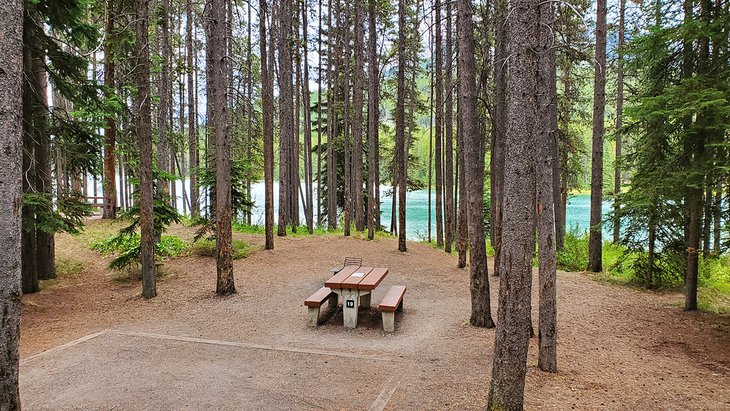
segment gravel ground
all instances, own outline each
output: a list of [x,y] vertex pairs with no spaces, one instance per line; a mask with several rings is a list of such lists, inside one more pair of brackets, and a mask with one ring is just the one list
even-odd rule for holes
[[[24,296],[21,332],[21,394],[28,409],[338,409],[361,409],[386,403],[386,409],[480,409],[486,404],[492,358],[494,330],[471,328],[467,323],[470,309],[468,271],[456,268],[456,257],[417,243],[409,243],[408,253],[397,252],[397,241],[386,237],[374,241],[334,236],[276,238],[276,250],[262,251],[263,236],[235,234],[259,250],[234,264],[238,294],[224,298],[215,297],[215,259],[192,256],[164,261],[165,274],[158,282],[158,298],[142,301],[139,282],[121,280],[105,268],[109,260],[88,249],[89,238],[105,238],[116,226],[92,220],[81,237],[57,236],[58,257],[83,262],[84,270],[79,274],[47,282],[40,293]],[[730,409],[730,317],[681,311],[681,294],[649,292],[598,283],[585,274],[559,272],[558,277],[558,374],[546,374],[537,369],[537,339],[531,339],[526,390],[527,409]],[[396,316],[396,333],[383,334],[378,310],[361,310],[357,329],[343,329],[341,310],[324,314],[325,322],[315,329],[306,327],[307,313],[302,301],[320,287],[343,256],[361,256],[365,265],[389,267],[390,273],[373,295],[374,307],[391,285],[406,285],[405,312]],[[97,337],[41,355],[46,350],[104,330]],[[493,315],[496,319],[498,278],[491,277]],[[194,230],[177,225],[170,232],[190,240]],[[533,294],[533,318],[537,319],[537,289]]]

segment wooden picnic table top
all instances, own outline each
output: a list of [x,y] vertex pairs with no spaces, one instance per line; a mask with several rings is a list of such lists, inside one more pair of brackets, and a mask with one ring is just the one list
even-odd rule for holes
[[368,291],[376,288],[388,274],[388,268],[377,268],[361,266],[347,266],[324,283],[326,287],[338,289],[351,289],[364,290]]

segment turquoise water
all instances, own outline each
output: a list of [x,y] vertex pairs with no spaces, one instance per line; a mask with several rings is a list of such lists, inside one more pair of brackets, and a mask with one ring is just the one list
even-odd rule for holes
[[[407,193],[406,231],[408,239],[414,241],[426,240],[428,232],[428,190],[419,190]],[[568,230],[575,229],[582,232],[589,230],[590,208],[590,195],[585,194],[571,196],[568,201],[567,212],[567,224]],[[256,225],[264,225],[264,187],[263,182],[252,184],[252,199],[255,205],[253,209],[252,223]],[[381,186],[381,221],[386,230],[390,228],[390,220],[392,199],[389,194],[391,186]],[[274,183],[275,216],[278,216],[278,182]],[[611,235],[611,229],[610,224],[603,224],[604,239]],[[604,216],[611,211],[611,201],[604,201],[603,206]],[[435,238],[435,212],[432,217],[432,234]],[[177,180],[177,192],[180,196],[183,182]],[[432,191],[432,213],[435,208],[435,192]],[[304,224],[304,210],[300,202],[300,214]],[[182,201],[178,201],[179,212],[182,212]],[[184,182],[187,192],[189,181]]]
[[[426,240],[428,233],[428,190],[420,190],[407,193],[406,198],[407,207],[406,212],[406,226],[407,238],[413,240]],[[590,226],[590,194],[581,194],[569,197],[567,207],[566,217],[568,230],[576,230],[580,232],[587,232]],[[391,212],[392,198],[383,192],[381,198],[382,224],[389,229]],[[433,190],[431,194],[432,212],[432,235],[435,239],[435,194]],[[604,217],[610,212],[612,205],[610,201],[603,201],[603,211]],[[611,228],[609,224],[603,224],[604,237],[611,235]],[[388,191],[390,187],[385,187]]]

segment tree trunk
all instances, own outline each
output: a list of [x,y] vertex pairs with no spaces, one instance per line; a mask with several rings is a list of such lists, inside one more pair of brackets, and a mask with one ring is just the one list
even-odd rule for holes
[[508,68],[510,75],[508,90],[510,96],[507,107],[508,122],[505,143],[505,179],[503,209],[503,228],[502,259],[498,316],[488,410],[523,410],[527,354],[531,327],[530,321],[531,305],[532,261],[535,238],[535,185],[536,117],[537,58],[539,23],[538,14],[539,0],[513,0],[510,5],[512,11],[508,20],[510,37]]
[[554,16],[552,3],[546,2],[539,5],[540,22],[539,27],[539,49],[537,94],[538,110],[537,114],[536,145],[542,150],[535,150],[536,159],[538,240],[539,261],[539,349],[538,366],[542,371],[557,373],[557,325],[555,227],[553,177],[557,141],[556,137],[557,111],[555,49],[553,45],[553,36]]
[[[104,201],[102,211],[102,219],[112,219],[116,218],[117,197],[116,186],[115,166],[116,140],[116,132],[117,126],[114,114],[106,116],[106,126],[104,130],[104,164],[103,187]],[[106,40],[104,44],[104,83],[106,90],[107,99],[113,95],[115,88],[115,61],[113,51],[113,42],[115,38],[115,32],[114,21],[117,14],[112,10],[111,3],[108,3],[107,9],[106,32]]]
[[[160,21],[159,20],[160,38],[161,70],[158,80],[158,87],[159,101],[157,114],[158,138],[158,152],[157,159],[158,171],[168,173],[172,170],[170,162],[171,143],[170,138],[170,130],[171,125],[169,120],[171,105],[171,87],[170,64],[171,49],[170,44],[169,16],[170,10],[170,0],[161,0]],[[171,203],[170,198],[170,182],[166,177],[159,179],[158,183],[167,203]]]
[[714,224],[713,229],[713,251],[716,255],[720,255],[722,253],[721,244],[721,229],[722,207],[722,195],[723,187],[721,178],[718,178],[716,186],[714,202],[713,207],[713,220]]
[[463,114],[460,104],[457,100],[457,158],[458,180],[458,219],[457,223],[458,235],[457,250],[458,248],[458,268],[465,268],[467,263],[468,235],[468,210],[467,203],[468,203],[465,154],[465,143],[463,126],[464,122]]
[[353,77],[353,122],[352,126],[353,142],[353,185],[356,231],[363,231],[365,227],[364,204],[363,187],[363,149],[362,145],[363,123],[363,114],[362,110],[363,102],[363,82],[365,77],[364,66],[364,0],[355,0],[355,47],[354,51],[355,55],[355,73]]
[[606,64],[606,0],[598,0],[597,6],[594,93],[593,118],[592,153],[591,182],[591,201],[589,247],[589,260],[587,270],[593,272],[602,272],[602,202],[603,180],[603,149],[605,102]]
[[295,79],[292,88],[293,111],[292,117],[290,147],[288,151],[289,159],[289,181],[292,182],[288,185],[289,193],[289,212],[288,214],[293,233],[297,232],[298,224],[300,223],[299,206],[299,191],[301,182],[299,165],[300,129],[300,93],[297,92],[301,77],[300,62],[301,58],[299,52],[298,41],[295,40],[298,32],[298,7],[292,1],[291,8],[292,15],[289,18],[293,26],[289,29],[292,55],[292,65],[293,75]]
[[[687,267],[685,277],[685,310],[697,310],[697,294],[700,244],[702,233],[703,197],[703,187],[705,183],[705,177],[702,173],[705,162],[705,149],[706,137],[703,131],[696,133],[688,133],[688,146],[692,147],[692,157],[687,165],[692,177],[691,185],[687,191],[687,198],[689,217],[688,226]],[[710,69],[709,60],[709,54],[710,46],[708,37],[702,36],[699,40],[699,51],[697,61],[698,75],[706,75]],[[705,23],[709,23],[710,15],[710,1],[704,0],[700,2],[700,17]],[[696,119],[696,125],[690,126],[702,131],[706,128],[710,119],[705,113],[699,113]]]
[[[47,202],[42,206],[38,206],[36,218],[40,220],[40,213],[53,213],[53,193],[51,163],[51,143],[49,131],[47,114],[49,110],[47,98],[48,83],[44,67],[43,56],[38,52],[34,62],[34,99],[37,105],[33,112],[35,135],[34,153],[35,155],[36,189],[47,198]],[[55,257],[55,241],[53,232],[44,231],[40,225],[36,230],[36,267],[38,278],[44,280],[56,278]]]
[[0,336],[0,410],[20,410],[20,397],[18,385],[21,300],[21,267],[22,263],[21,238],[21,207],[22,153],[23,129],[21,111],[17,109],[22,105],[23,77],[23,4],[20,0],[0,1],[0,17],[3,22],[3,34],[0,38],[0,86],[0,147],[0,182],[0,225],[0,245],[4,254],[0,264]]
[[137,0],[136,32],[137,64],[136,70],[137,94],[135,104],[138,110],[137,117],[137,142],[140,160],[138,176],[140,187],[139,205],[140,209],[141,251],[141,265],[143,286],[142,297],[148,299],[156,296],[156,283],[154,245],[155,241],[153,203],[152,154],[151,105],[150,80],[150,64],[148,34],[148,21],[149,15],[148,0]]
[[279,168],[279,207],[277,236],[286,236],[286,228],[289,222],[290,200],[290,190],[288,186],[297,182],[290,180],[290,168],[296,165],[291,164],[289,152],[293,138],[293,105],[292,82],[292,61],[290,36],[292,23],[291,18],[291,0],[283,0],[282,7],[278,9],[279,17],[278,35],[279,43],[279,68],[280,110],[279,117],[280,121]]
[[704,204],[704,212],[702,242],[702,247],[703,257],[707,258],[712,253],[710,249],[712,236],[713,200],[714,196],[712,182],[707,178],[705,191]]
[[435,72],[435,107],[436,111],[435,116],[435,178],[436,182],[435,186],[436,192],[436,221],[437,247],[444,247],[444,235],[443,231],[444,227],[442,209],[443,211],[443,167],[442,163],[443,155],[442,145],[443,137],[443,57],[443,51],[441,25],[441,0],[435,0],[435,65],[433,69]]
[[304,68],[304,72],[302,84],[303,95],[304,125],[304,149],[305,181],[306,190],[305,197],[305,201],[307,205],[305,218],[309,234],[314,234],[314,216],[313,193],[312,140],[311,123],[311,94],[309,88],[309,83],[310,77],[309,72],[308,49],[308,13],[307,0],[302,1],[302,25],[304,56],[303,60]]
[[260,56],[262,91],[262,108],[264,151],[264,174],[265,196],[265,249],[270,250],[274,248],[274,200],[273,195],[274,153],[274,129],[273,118],[274,114],[273,97],[273,77],[269,67],[273,58],[268,57],[273,54],[273,44],[271,49],[267,49],[267,31],[266,27],[267,15],[267,0],[259,0],[259,12]]
[[[432,241],[432,203],[433,181],[433,145],[434,123],[434,68],[435,64],[434,57],[433,32],[430,28],[429,31],[428,49],[431,56],[430,60],[431,68],[429,75],[429,87],[430,91],[429,102],[429,151],[428,174],[428,196],[427,200],[428,204],[428,218],[427,239],[430,244]],[[429,23],[433,26],[433,15],[432,15]]]
[[336,86],[337,82],[335,69],[337,62],[337,57],[335,53],[337,40],[337,29],[333,24],[332,15],[335,11],[332,6],[332,0],[328,0],[328,26],[327,30],[328,40],[328,48],[327,55],[328,59],[327,90],[327,174],[328,196],[328,230],[333,231],[337,229],[337,178],[336,167],[337,163],[335,146],[337,138],[337,131],[335,106],[337,98],[336,93]]
[[495,250],[494,263],[494,275],[499,277],[500,273],[502,250],[502,212],[504,185],[504,169],[505,165],[504,152],[504,144],[507,120],[507,99],[506,94],[507,80],[505,71],[507,55],[507,26],[506,17],[507,9],[506,0],[498,0],[496,7],[494,76],[495,80],[494,114],[492,118],[492,137],[490,171],[490,191],[491,233],[492,246]]
[[477,127],[477,98],[475,52],[473,35],[472,4],[470,0],[459,0],[458,5],[459,85],[459,107],[462,112],[466,188],[468,220],[468,232],[470,252],[470,285],[472,306],[470,321],[470,325],[489,328],[494,327],[491,315],[486,246],[486,233],[483,220],[484,143]]
[[317,96],[317,179],[317,226],[323,225],[322,206],[322,174],[321,170],[322,162],[322,113],[323,109],[322,104],[322,57],[323,53],[322,42],[322,0],[318,0],[318,17],[317,34],[318,56],[317,79],[318,83]]
[[225,0],[212,0],[210,14],[210,35],[206,47],[210,48],[212,81],[214,85],[211,97],[213,109],[211,121],[215,140],[216,156],[216,237],[217,269],[217,277],[216,294],[221,295],[228,295],[236,292],[234,282],[232,258],[232,214],[230,146],[228,131],[228,100],[226,72],[226,31]]
[[344,126],[343,134],[344,142],[344,202],[343,206],[344,222],[344,236],[350,236],[352,216],[352,155],[350,139],[350,134],[352,119],[352,112],[350,104],[350,85],[351,81],[350,58],[351,51],[350,40],[350,32],[349,28],[351,20],[351,9],[348,4],[344,4],[346,11],[339,13],[342,17],[343,21],[342,27],[344,47],[344,54],[343,58],[344,62],[343,79],[342,83],[344,90],[343,114]]
[[618,245],[620,239],[620,235],[621,221],[618,215],[620,208],[620,203],[618,197],[621,191],[621,167],[622,145],[623,107],[624,91],[623,55],[625,24],[625,4],[626,0],[619,0],[619,7],[618,51],[617,84],[616,109],[616,130],[615,153],[614,188],[614,194],[616,198],[614,201],[613,242]]
[[396,120],[396,128],[395,147],[397,163],[397,177],[399,193],[398,210],[399,217],[398,244],[399,251],[406,252],[406,212],[405,208],[406,204],[405,200],[407,179],[406,179],[408,155],[405,139],[405,96],[406,36],[405,0],[399,0],[398,5],[398,33],[397,52],[398,56],[397,79],[397,95],[395,112]]
[[454,176],[453,153],[453,105],[452,74],[453,45],[452,42],[452,2],[448,2],[446,9],[446,42],[445,46],[446,54],[445,58],[446,60],[445,72],[446,76],[444,89],[445,97],[445,105],[444,109],[445,115],[444,174],[444,249],[446,253],[451,253],[454,236]]
[[198,178],[199,158],[197,124],[196,125],[197,111],[197,107],[195,97],[197,90],[195,86],[194,79],[196,72],[194,68],[194,57],[197,53],[193,46],[193,23],[192,0],[186,0],[186,33],[187,65],[188,103],[188,109],[189,113],[188,120],[189,165],[190,181],[190,200],[191,218],[194,220],[200,216],[200,194],[198,186]]
[[368,0],[368,17],[369,21],[368,44],[368,224],[368,239],[374,239],[374,234],[378,226],[379,217],[377,215],[379,208],[377,202],[377,195],[379,191],[379,182],[377,176],[377,156],[379,155],[378,136],[379,119],[378,94],[378,60],[376,44],[377,33],[376,26],[376,0]]
[[654,265],[655,249],[656,231],[656,227],[654,205],[652,204],[649,218],[648,223],[648,247],[647,262],[646,285],[648,289],[653,289],[653,277]]
[[[37,98],[34,94],[37,86],[35,71],[38,63],[36,40],[32,33],[31,25],[35,24],[32,20],[31,14],[35,11],[26,11],[25,16],[23,35],[23,61],[24,75],[22,104],[23,126],[22,172],[24,177],[22,181],[23,194],[37,193],[36,182],[36,170],[34,158],[34,141],[40,137],[36,113],[37,107]],[[38,273],[36,263],[37,246],[36,227],[36,206],[26,203],[22,208],[23,229],[22,234],[22,293],[38,292]]]

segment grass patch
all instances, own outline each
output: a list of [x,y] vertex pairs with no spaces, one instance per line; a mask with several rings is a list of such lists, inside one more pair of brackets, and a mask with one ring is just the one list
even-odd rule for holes
[[81,273],[85,270],[85,266],[83,262],[70,258],[65,258],[61,257],[56,259],[56,273],[58,277],[63,278],[72,278]]
[[71,279],[83,273],[86,268],[83,262],[71,258],[57,257],[55,263],[56,273],[56,277],[48,280],[41,280],[39,283],[40,289],[43,291],[55,288],[64,287],[66,282],[63,280]]
[[260,225],[252,225],[235,223],[232,228],[234,232],[244,234],[265,234],[265,227]]
[[[699,262],[698,293],[698,306],[702,311],[721,314],[730,314],[730,256],[725,255],[706,258],[700,255]],[[646,255],[639,252],[629,252],[622,246],[607,242],[603,246],[603,272],[592,276],[599,281],[614,284],[634,286],[643,288],[646,284],[644,274],[646,268],[645,263]],[[566,233],[564,249],[556,254],[558,269],[566,271],[585,271],[588,261],[588,234]],[[654,285],[657,289],[670,290],[678,292],[683,292],[683,278],[668,274],[661,275],[662,271],[668,273],[669,269],[663,269],[668,263],[657,259],[658,268],[655,273]]]
[[[191,245],[190,249],[192,254],[203,257],[216,257],[216,241],[213,239],[201,239]],[[252,249],[245,241],[234,239],[232,242],[232,256],[234,260],[248,257],[252,251]]]

